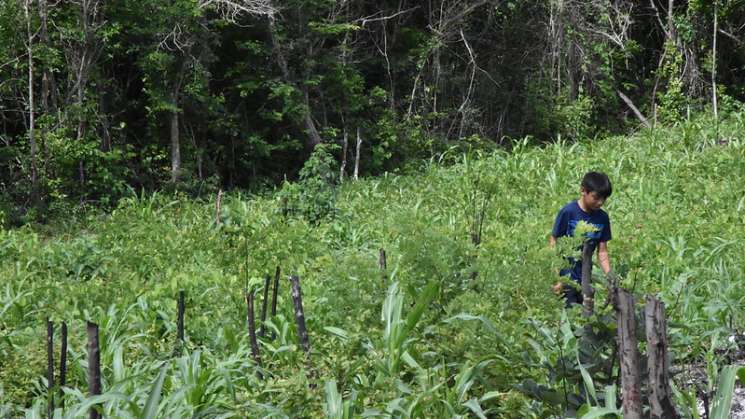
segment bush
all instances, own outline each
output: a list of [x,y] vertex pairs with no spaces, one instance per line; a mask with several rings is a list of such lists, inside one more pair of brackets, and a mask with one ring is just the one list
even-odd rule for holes
[[278,196],[280,200],[282,208],[284,214],[300,216],[315,224],[335,211],[336,193],[335,189],[338,179],[336,161],[331,153],[336,147],[328,144],[319,144],[305,163],[299,174],[299,181],[294,183],[285,182]]

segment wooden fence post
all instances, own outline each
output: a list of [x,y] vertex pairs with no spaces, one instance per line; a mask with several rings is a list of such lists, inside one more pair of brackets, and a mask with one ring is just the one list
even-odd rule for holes
[[265,325],[267,313],[268,301],[268,294],[270,286],[270,276],[267,274],[265,278],[263,293],[262,305],[261,314],[261,321],[259,329],[258,336],[263,338],[265,334]]
[[67,326],[66,322],[62,322],[61,327],[61,338],[60,361],[60,373],[59,375],[60,387],[59,391],[60,395],[60,407],[64,409],[64,393],[62,389],[66,384],[66,374],[67,366],[66,368],[67,352],[67,341],[68,335]]
[[679,418],[672,400],[672,393],[669,381],[665,310],[662,302],[653,297],[649,296],[645,306],[645,323],[648,358],[647,362],[649,386],[650,393],[649,397],[651,408],[651,419],[674,419]]
[[184,341],[184,324],[185,302],[185,291],[181,290],[178,295],[178,305],[177,310],[178,308],[177,321],[177,338],[179,342],[176,343],[181,345]]
[[[308,371],[307,375],[310,381],[314,378],[314,374],[310,360],[310,347],[308,335],[305,323],[305,319],[302,301],[302,294],[299,282],[299,277],[293,274],[290,278],[292,289],[292,296],[298,336],[302,347],[306,357],[306,363]],[[315,387],[315,383],[311,382],[309,387],[313,388]]]
[[587,317],[591,316],[594,310],[594,290],[592,284],[592,247],[588,240],[583,244],[582,260],[581,287],[583,298],[583,315]]
[[385,285],[387,281],[387,276],[386,272],[387,268],[387,261],[385,249],[381,248],[379,250],[379,256],[378,263],[381,274],[383,284],[385,287]]
[[305,323],[305,319],[302,301],[302,294],[298,276],[292,275],[290,279],[292,287],[292,296],[294,307],[294,312],[299,340],[304,351],[309,358],[310,350],[309,340]]
[[[99,335],[98,325],[88,321],[87,325],[88,345],[87,343],[88,359],[88,376],[89,396],[101,395],[101,381],[100,358]],[[98,405],[95,405],[90,408],[89,415],[89,419],[100,419],[100,414],[97,409]]]
[[634,304],[634,296],[627,291],[619,288],[616,292],[616,296],[614,304],[617,316],[617,327],[620,365],[621,369],[621,380],[623,404],[623,419],[641,419],[642,415],[641,390],[641,379],[638,349],[636,335],[636,328]]
[[[255,363],[261,368],[261,360],[257,340],[255,327],[254,306],[254,294],[251,290],[246,292],[247,314],[247,321],[252,357]],[[258,379],[263,379],[263,376],[258,369],[257,373]]]
[[52,419],[54,410],[54,351],[53,340],[54,328],[52,322],[48,317],[46,321],[47,331],[47,382],[47,394],[48,404],[47,408],[48,418]]
[[[273,319],[276,315],[278,290],[280,283],[280,278],[281,270],[279,265],[276,268],[275,274],[273,291],[272,298],[271,315]],[[271,334],[271,339],[273,340],[275,336],[273,330]]]

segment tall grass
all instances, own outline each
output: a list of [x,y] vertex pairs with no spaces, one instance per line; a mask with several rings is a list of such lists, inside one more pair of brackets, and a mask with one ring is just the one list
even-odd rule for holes
[[[567,355],[540,330],[559,330],[563,304],[549,291],[562,260],[545,244],[557,209],[578,196],[579,181],[586,170],[605,170],[614,182],[614,193],[607,204],[613,227],[610,255],[627,288],[659,296],[667,305],[674,362],[694,362],[706,353],[710,336],[745,329],[742,307],[745,291],[739,284],[745,252],[745,156],[743,115],[735,115],[720,127],[720,139],[713,139],[709,122],[702,119],[674,128],[588,142],[552,144],[540,147],[518,141],[511,150],[462,158],[460,163],[445,167],[433,162],[417,175],[391,176],[346,183],[336,191],[336,211],[321,222],[309,223],[301,217],[284,217],[276,197],[226,196],[216,223],[213,203],[156,194],[125,199],[114,212],[50,230],[29,228],[0,232],[0,358],[0,412],[5,415],[44,413],[44,318],[68,321],[70,331],[68,384],[64,417],[81,416],[90,404],[101,402],[107,417],[299,417],[367,415],[396,417],[457,416],[545,417],[558,414],[556,406],[531,399],[515,385],[530,379],[540,388],[563,393],[566,389],[547,378],[545,365]],[[242,289],[261,286],[277,265],[301,278],[316,378],[309,378],[294,328],[288,282],[282,280],[277,315],[266,322],[270,332],[260,339],[265,381],[258,381],[248,344]],[[86,397],[84,321],[96,321],[101,327],[104,394],[94,399]],[[184,355],[171,358],[176,332],[176,294],[186,289],[188,301]],[[482,200],[488,194],[480,245],[472,243],[473,206]],[[382,282],[376,259],[379,247],[386,248],[392,278]],[[592,412],[613,412],[614,405],[595,403]]]

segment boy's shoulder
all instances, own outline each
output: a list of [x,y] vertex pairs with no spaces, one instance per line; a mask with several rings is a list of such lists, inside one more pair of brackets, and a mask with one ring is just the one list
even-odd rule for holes
[[[563,206],[559,211],[559,215],[564,214],[568,214],[578,216],[583,213],[586,214],[580,207],[576,200],[572,200]],[[609,214],[601,208],[594,211],[590,216],[591,218],[598,219],[604,219],[609,220]]]
[[576,212],[579,208],[579,206],[576,200],[572,200],[560,208],[559,213],[572,212]]

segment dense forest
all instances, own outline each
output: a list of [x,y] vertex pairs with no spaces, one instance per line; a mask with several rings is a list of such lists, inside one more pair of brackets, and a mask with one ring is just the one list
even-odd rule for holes
[[600,136],[658,124],[674,124],[702,111],[714,116],[735,109],[745,97],[745,2],[741,0],[521,0],[335,1],[325,0],[7,0],[0,7],[0,206],[14,222],[33,220],[62,202],[107,205],[132,192],[176,187],[189,191],[223,188],[251,189],[295,178],[313,148],[322,142],[350,175],[357,162],[360,176],[403,169],[452,149],[489,149],[508,146],[514,138],[528,137],[537,143]]

